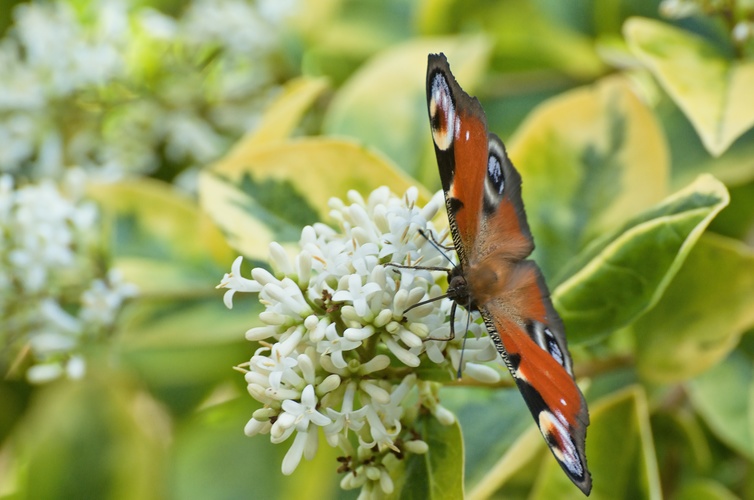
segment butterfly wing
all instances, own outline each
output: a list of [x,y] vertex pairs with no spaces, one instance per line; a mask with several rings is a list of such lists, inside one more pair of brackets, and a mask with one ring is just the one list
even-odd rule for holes
[[472,306],[480,310],[490,335],[512,374],[535,420],[558,462],[574,483],[588,496],[592,487],[584,450],[586,429],[589,419],[586,403],[573,377],[571,358],[568,352],[562,322],[552,306],[547,288],[536,263],[524,260],[534,248],[521,197],[521,179],[508,157],[503,144],[497,136],[488,133],[485,114],[478,100],[465,93],[454,78],[444,55],[429,55],[427,75],[427,100],[432,133],[454,244],[458,254]]
[[508,158],[502,141],[493,134],[488,133],[486,117],[478,100],[468,95],[456,81],[443,54],[430,54],[427,73],[427,102],[434,145],[454,243],[462,266],[470,260],[481,258],[480,250],[491,248],[503,248],[514,258],[520,259],[530,254],[534,246],[520,196],[520,177]]
[[590,424],[586,402],[573,378],[572,363],[567,347],[562,322],[553,307],[541,272],[533,261],[525,260],[516,265],[511,275],[509,295],[492,299],[479,308],[481,312],[493,342],[501,353],[533,417],[556,459],[570,479],[588,496],[591,489],[591,477],[587,467],[585,449],[586,427]]

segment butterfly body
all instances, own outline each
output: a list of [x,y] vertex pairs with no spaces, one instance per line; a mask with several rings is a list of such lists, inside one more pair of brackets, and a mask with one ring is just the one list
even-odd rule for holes
[[586,464],[585,439],[589,418],[586,403],[573,377],[572,361],[567,349],[562,321],[553,307],[542,274],[535,262],[527,258],[535,248],[521,198],[521,178],[509,159],[502,141],[487,129],[486,117],[478,100],[465,93],[453,77],[444,55],[429,55],[427,74],[427,102],[432,133],[454,246],[460,262],[450,273],[447,296],[455,301],[451,314],[457,305],[480,312],[489,334],[511,373],[553,455],[571,480],[588,496],[591,489],[591,478]]

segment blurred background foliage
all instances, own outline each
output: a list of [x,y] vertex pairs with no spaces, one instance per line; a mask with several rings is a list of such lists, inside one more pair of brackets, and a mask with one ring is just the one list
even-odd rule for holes
[[[326,445],[288,479],[279,472],[284,448],[242,434],[255,406],[233,366],[248,360],[255,348],[242,334],[258,322],[256,299],[243,296],[227,311],[215,286],[238,253],[263,265],[270,240],[294,246],[302,226],[327,217],[327,199],[355,189],[364,194],[384,183],[397,193],[418,182],[424,200],[440,187],[426,116],[425,77],[427,53],[444,51],[460,84],[483,103],[490,129],[502,137],[524,180],[524,196],[540,262],[566,326],[578,376],[591,407],[586,451],[594,479],[593,498],[754,498],[754,249],[754,3],[742,0],[499,0],[320,0],[188,2],[169,0],[106,2],[83,0],[32,2],[14,0],[0,8],[3,57],[0,66],[0,171],[14,181],[1,195],[46,181],[61,183],[72,166],[86,172],[86,199],[96,202],[98,216],[85,266],[53,294],[51,285],[29,294],[17,284],[10,252],[3,249],[2,381],[0,385],[0,497],[9,498],[231,498],[356,497],[339,489],[336,456]],[[465,450],[436,449],[434,472],[463,469],[468,498],[580,498],[547,451],[514,387],[467,387],[463,381],[442,390],[443,404],[458,414]],[[86,360],[84,375],[72,369],[45,384],[26,374],[51,353],[28,348],[39,328],[18,321],[18,309],[51,300],[72,316],[86,308],[71,290],[77,276],[102,276],[112,266],[139,292],[117,307],[117,319],[62,354]],[[446,497],[408,476],[402,496]],[[3,243],[27,226],[12,227],[3,211]]]

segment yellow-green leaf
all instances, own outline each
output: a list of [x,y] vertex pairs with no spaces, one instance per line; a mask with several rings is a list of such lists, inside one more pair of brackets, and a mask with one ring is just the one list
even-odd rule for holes
[[734,61],[722,54],[709,42],[699,36],[654,20],[642,18],[631,18],[624,24],[624,33],[630,47],[639,59],[650,69],[669,95],[673,98],[692,123],[710,154],[718,157],[742,134],[754,125],[754,94],[751,90],[754,86],[754,61]]
[[626,222],[623,226],[597,240],[569,266],[570,277],[554,290],[553,303],[566,324],[569,338],[578,341],[592,340],[628,324],[656,303],[702,233],[712,219],[729,201],[728,192],[718,180],[707,175],[652,208]]
[[542,441],[541,435],[536,428],[532,429],[532,417],[518,389],[514,388],[506,389],[478,387],[447,387],[440,391],[440,397],[442,404],[456,415],[463,432],[466,485],[470,492],[468,498],[487,498],[509,480],[521,478],[521,469],[527,467],[532,456],[538,456],[543,450],[535,446],[531,446],[531,441],[522,437],[529,429],[535,431],[534,443]]
[[736,346],[741,334],[754,325],[754,250],[735,240],[709,235],[702,238],[692,250],[683,266],[671,283],[659,303],[632,326],[636,337],[637,367],[643,379],[666,382],[684,380],[703,372],[719,362]]
[[635,95],[625,80],[620,78],[606,78],[594,86],[571,91],[545,102],[533,112],[510,141],[510,157],[522,175],[523,195],[530,225],[537,246],[536,257],[547,277],[552,277],[592,239],[614,228],[631,216],[659,201],[666,195],[668,174],[668,154],[662,133],[653,115]]
[[532,2],[528,0],[509,0],[502,2],[472,2],[440,0],[435,2],[426,0],[421,3],[416,16],[418,26],[422,33],[433,34],[452,32],[462,23],[489,34],[494,38],[495,60],[499,63],[501,71],[522,74],[527,72],[540,74],[539,81],[543,80],[541,73],[546,72],[558,79],[558,73],[564,73],[575,79],[591,80],[604,71],[604,63],[597,53],[592,39],[567,23],[558,22],[558,14],[553,14],[552,7],[542,2]]
[[222,292],[214,289],[237,255],[228,245],[224,236],[195,202],[166,183],[144,178],[112,184],[102,184],[91,186],[90,195],[100,203],[107,229],[112,233],[113,266],[122,272],[125,280],[138,286],[139,295],[125,306],[118,319],[120,335],[117,345],[121,354],[141,349],[187,348],[192,345],[214,345],[240,340],[255,319],[254,309],[228,311],[222,301]]
[[115,259],[115,267],[122,271],[126,280],[137,285],[141,296],[167,296],[196,297],[216,293],[213,288],[222,276],[222,272],[235,257],[222,234],[209,218],[201,212],[195,202],[168,184],[145,178],[110,184],[99,184],[91,186],[88,194],[100,204],[113,240],[112,247]]
[[[276,144],[265,148],[233,153],[200,174],[200,193],[202,206],[224,232],[231,246],[246,256],[257,260],[266,260],[270,241],[277,241],[282,243],[298,241],[302,227],[326,218],[329,198],[334,196],[342,198],[352,189],[365,194],[382,185],[388,186],[393,192],[401,194],[416,182],[397,169],[384,157],[362,146],[349,141],[325,138],[308,138]],[[426,202],[431,195],[420,187],[420,200]]]
[[173,449],[173,497],[185,500],[204,500],[213,498],[240,499],[244,498],[275,499],[310,498],[315,491],[317,498],[336,498],[340,476],[335,473],[337,467],[336,457],[340,450],[326,445],[323,436],[313,461],[303,459],[292,476],[284,476],[281,471],[281,463],[293,440],[279,444],[273,444],[267,435],[259,435],[249,438],[243,434],[243,427],[257,407],[247,396],[205,408],[195,413],[177,429]]
[[455,75],[467,91],[472,91],[486,65],[491,44],[483,37],[457,37],[413,40],[391,48],[378,55],[361,67],[336,95],[325,118],[324,129],[327,134],[354,137],[385,153],[401,168],[421,181],[430,180],[440,182],[435,163],[430,170],[432,176],[425,180],[420,174],[421,160],[431,151],[431,136],[426,106],[426,77],[427,57],[429,53],[445,52]]
[[275,143],[283,141],[288,138],[298,125],[304,113],[328,86],[325,78],[312,78],[303,77],[289,82],[283,87],[283,92],[266,110],[259,125],[235,146],[229,156],[244,156],[255,149],[265,147]]

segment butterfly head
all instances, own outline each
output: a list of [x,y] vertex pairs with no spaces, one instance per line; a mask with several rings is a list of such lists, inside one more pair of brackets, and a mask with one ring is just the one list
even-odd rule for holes
[[476,307],[469,294],[468,284],[461,265],[456,265],[448,271],[448,282],[447,297],[470,310],[474,310]]

